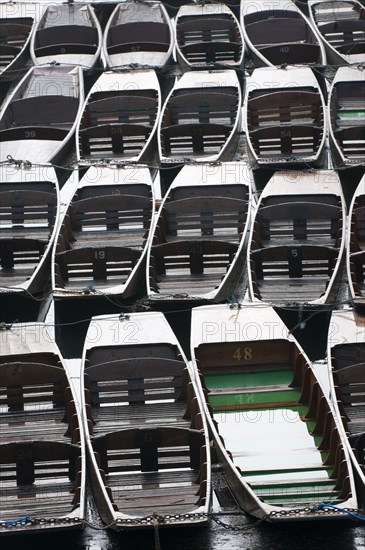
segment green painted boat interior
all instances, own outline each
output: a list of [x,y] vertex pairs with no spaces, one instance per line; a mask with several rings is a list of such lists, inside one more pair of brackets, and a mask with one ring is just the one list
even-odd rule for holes
[[287,362],[277,361],[278,354],[283,359],[283,350],[277,345],[272,354],[263,346],[257,355],[258,348],[246,347],[246,355],[232,345],[224,344],[225,349],[219,353],[217,347],[209,352],[207,348],[200,350],[199,368],[203,374],[209,402],[226,448],[232,456],[233,462],[240,472],[244,481],[248,483],[259,498],[269,504],[285,507],[305,507],[324,502],[341,502],[340,492],[336,486],[338,479],[331,479],[335,467],[325,465],[329,450],[318,450],[324,437],[311,434],[316,422],[307,419],[308,405],[301,403],[302,388],[292,386],[294,371],[291,360],[292,352],[288,347]]

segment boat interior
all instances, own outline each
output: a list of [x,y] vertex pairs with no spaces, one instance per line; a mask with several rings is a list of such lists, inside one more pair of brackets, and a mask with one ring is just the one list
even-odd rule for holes
[[294,11],[282,10],[279,9],[275,10],[261,10],[244,16],[244,24],[247,35],[254,46],[268,61],[274,65],[280,65],[284,63],[319,64],[322,62],[321,48],[314,33],[306,21],[301,14]]
[[55,266],[55,283],[58,288],[83,289],[89,286],[101,287],[125,284],[132,270],[139,260],[146,241],[152,214],[152,199],[150,186],[141,184],[123,184],[122,194],[110,194],[110,190],[101,186],[82,189],[75,195],[67,211],[56,243]]
[[[98,465],[103,474],[115,510],[130,515],[149,515],[153,501],[153,509],[165,514],[188,512],[193,505],[199,506],[206,498],[206,452],[201,413],[187,367],[175,345],[162,344],[134,345],[93,348],[88,351],[85,363],[85,398],[89,429]],[[114,360],[105,362],[105,358],[112,354]],[[135,486],[139,486],[138,498],[135,498]]]
[[340,502],[350,497],[351,491],[341,439],[334,417],[311,368],[294,343],[285,339],[201,344],[194,351],[206,395],[213,417],[218,422],[219,432],[234,463],[243,478],[262,501],[277,506],[303,506],[317,502]]
[[363,54],[365,41],[365,28],[364,24],[365,14],[365,8],[359,3],[337,1],[333,1],[318,2],[312,7],[314,18],[320,31],[326,41],[342,55],[352,55]]
[[139,155],[145,146],[155,124],[159,106],[158,91],[135,89],[113,92],[96,92],[90,97],[82,116],[79,133],[81,156],[87,159],[98,158],[133,157]]
[[227,140],[231,134],[239,112],[239,94],[236,88],[227,86],[218,88],[210,87],[202,90],[186,89],[177,90],[170,98],[163,112],[161,127],[161,142],[162,154],[167,157],[172,156],[186,157],[218,155],[225,145]]
[[321,145],[324,131],[324,116],[320,93],[312,88],[301,87],[297,88],[266,90],[255,90],[249,93],[247,109],[247,120],[248,130],[253,147],[258,159],[269,157],[279,161],[293,158],[310,157],[317,155]]
[[350,274],[355,297],[365,297],[365,195],[359,195],[354,203],[352,213],[350,231],[350,253],[349,257],[350,267]]

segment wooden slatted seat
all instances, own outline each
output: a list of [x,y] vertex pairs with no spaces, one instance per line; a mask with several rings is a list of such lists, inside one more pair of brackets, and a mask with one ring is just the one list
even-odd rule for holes
[[322,140],[323,132],[323,128],[310,125],[289,124],[286,126],[275,126],[263,128],[259,128],[250,132],[250,136],[257,155],[262,159],[274,157],[275,158],[294,158],[307,157],[316,154],[319,149]]
[[187,93],[186,90],[181,90],[171,96],[168,103],[163,116],[163,126],[168,126],[182,124],[195,124],[193,123],[232,125],[236,121],[238,106],[238,94],[236,89],[232,87],[220,88],[209,87]]
[[151,268],[150,275],[151,285],[157,292],[172,293],[188,293],[193,295],[197,292],[210,292],[220,283],[230,265],[237,250],[236,244],[219,241],[179,241],[153,246],[151,250]]
[[358,207],[353,209],[352,220],[350,230],[351,228],[351,236],[350,251],[353,252],[361,250],[365,250],[365,206]]
[[0,443],[0,459],[1,469],[0,478],[2,487],[1,516],[3,521],[10,520],[30,514],[34,517],[43,517],[50,518],[65,515],[79,506],[81,477],[79,458],[80,449],[77,445],[56,441],[31,441],[23,442]]
[[256,92],[255,95],[250,95],[248,101],[248,119],[249,129],[252,131],[258,128],[289,124],[294,126],[309,125],[319,126],[323,125],[323,110],[320,95],[315,91],[300,89],[287,89],[287,90]]
[[325,291],[338,255],[338,250],[330,247],[306,245],[299,246],[279,246],[256,250],[251,255],[253,277],[257,285],[257,296],[264,300],[273,301],[278,299],[285,301],[310,301],[318,299]]
[[113,97],[105,97],[98,99],[91,100],[88,104],[83,117],[88,118],[90,125],[97,125],[111,123],[132,123],[135,121],[139,124],[144,124],[152,126],[155,120],[157,111],[157,96],[141,92],[120,92]]
[[47,240],[50,233],[53,227],[57,210],[57,196],[55,192],[49,192],[22,188],[5,190],[7,189],[0,185],[0,240],[5,236],[8,238],[26,238],[29,236],[34,239]]
[[79,435],[77,428],[75,404],[71,398],[71,393],[63,366],[58,366],[41,363],[28,362],[19,360],[11,363],[5,362],[1,364],[1,377],[0,400],[2,411],[0,419],[0,435],[8,441],[17,440],[21,434],[21,440],[43,439],[57,439],[61,440],[71,437],[74,442],[78,441]]
[[320,25],[319,29],[321,33],[330,44],[337,50],[343,54],[353,54],[362,53],[365,40],[365,30],[364,19],[352,20],[339,20],[341,19]]
[[177,156],[200,155],[204,154],[207,155],[218,154],[225,144],[232,131],[232,127],[219,124],[196,124],[179,124],[167,127],[161,129],[161,133],[162,149],[165,156]]
[[[102,473],[110,492],[114,508],[120,511],[136,513],[150,510],[153,502],[153,509],[160,509],[168,514],[177,509],[181,511],[186,506],[187,511],[196,505],[204,503],[206,495],[206,453],[202,431],[181,428],[165,427],[152,428],[130,429],[93,437],[93,447]],[[137,501],[131,507],[130,492],[137,483],[139,488]]]
[[85,367],[85,387],[89,389],[86,394],[88,407],[90,406],[93,424],[90,428],[94,434],[107,432],[118,428],[141,427],[151,424],[152,420],[155,425],[171,424],[188,427],[192,423],[192,428],[197,420],[191,416],[190,401],[194,398],[192,387],[189,381],[189,375],[184,362],[160,357],[135,357],[115,360],[110,362]]
[[365,154],[365,128],[360,126],[354,126],[352,127],[342,127],[338,129],[334,132],[335,137],[341,148],[345,156],[363,161]]
[[150,21],[137,21],[139,22],[124,23],[117,25],[111,26],[108,33],[107,48],[108,54],[111,55],[127,52],[140,51],[168,51],[170,44],[170,33],[169,26],[165,23]]
[[365,296],[365,251],[361,251],[357,252],[350,253],[350,271],[352,282],[356,296]]
[[193,196],[189,197],[170,201],[165,201],[164,207],[158,222],[159,230],[159,242],[192,239],[201,239],[207,237],[220,240],[228,239],[235,243],[239,243],[240,235],[244,229],[247,212],[247,200],[227,197],[215,196],[199,197]]
[[57,278],[57,285],[63,287],[71,287],[84,288],[90,285],[115,284],[121,285],[125,283],[139,259],[141,252],[130,248],[120,247],[116,247],[94,248],[93,247],[70,250],[56,254],[56,262],[58,266],[59,274]]
[[37,266],[41,259],[48,243],[48,239],[43,240],[39,239],[25,238],[5,238],[0,240],[0,259],[2,270],[12,270],[12,269],[27,265],[32,269]]
[[337,246],[339,237],[342,230],[342,211],[341,206],[338,206],[308,201],[302,202],[293,200],[293,202],[273,204],[261,207],[256,221],[255,240],[258,244],[259,248],[269,246],[275,246],[286,243],[287,244],[305,242],[309,244],[320,244],[328,246]]
[[194,43],[181,46],[181,50],[183,54],[190,63],[204,63],[208,64],[213,63],[238,62],[240,58],[242,50],[242,45],[236,41],[236,43],[232,42],[218,41],[213,38],[213,42],[206,42]]
[[94,127],[83,128],[79,132],[79,137],[81,150],[84,157],[90,157],[94,156],[101,158],[111,156],[136,156],[141,152],[146,143],[147,139],[151,133],[152,128],[148,125],[135,123],[131,124],[105,124]]

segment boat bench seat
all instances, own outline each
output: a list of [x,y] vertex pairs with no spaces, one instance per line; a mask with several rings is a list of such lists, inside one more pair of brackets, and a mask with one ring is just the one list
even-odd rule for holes
[[198,43],[187,44],[180,47],[182,54],[185,56],[189,63],[203,64],[233,62],[238,62],[242,53],[242,43],[228,42],[220,40],[215,40],[211,42],[202,41]]
[[332,46],[343,54],[353,54],[362,53],[365,40],[365,32],[363,18],[356,21],[343,19],[319,25],[319,31]]
[[232,131],[232,127],[220,124],[200,123],[195,124],[179,124],[167,127],[161,129],[161,145],[163,154],[167,156],[179,156],[183,157],[191,155],[213,155],[218,154],[225,145]]
[[82,156],[87,157],[91,157],[102,158],[110,156],[135,156],[139,154],[146,144],[146,141],[150,135],[152,130],[151,126],[143,124],[122,124],[106,124],[94,127],[91,127],[80,130],[79,135],[79,139]]
[[18,191],[14,189],[7,191],[0,185],[0,240],[4,236],[13,238],[29,236],[35,239],[47,240],[54,223],[57,210],[57,198],[56,193],[51,193],[35,190],[28,190],[22,189]]
[[206,88],[188,93],[184,90],[173,95],[170,98],[163,116],[163,126],[183,124],[192,124],[196,123],[209,124],[233,125],[236,119],[238,110],[238,97],[237,90],[233,87],[221,88]]
[[311,125],[288,124],[287,126],[282,125],[259,128],[250,132],[250,136],[253,144],[254,149],[259,158],[259,160],[272,157],[280,159],[280,157],[298,158],[311,156],[316,154],[319,149],[323,135],[323,128]]
[[157,96],[151,97],[148,95],[139,95],[135,92],[126,92],[124,93],[119,93],[113,97],[108,97],[95,100],[88,103],[82,122],[82,126],[86,126],[87,119],[90,125],[95,126],[102,124],[131,123],[135,122],[152,126],[156,118],[158,105]]
[[107,40],[107,50],[109,55],[113,55],[126,52],[153,51],[163,52],[169,49],[171,41],[170,31],[169,26],[165,23],[149,21],[139,21],[137,22],[126,23],[115,25],[110,27]]
[[22,441],[36,438],[49,439],[71,437],[73,442],[77,442],[80,436],[77,424],[76,409],[66,375],[62,365],[58,366],[39,363],[19,361],[12,363],[1,363],[1,382],[0,395],[3,409],[0,420],[0,436],[15,440],[21,435]]
[[33,124],[20,126],[16,126],[6,129],[0,130],[0,142],[23,140],[36,140],[59,141],[63,141],[67,135],[69,130],[69,123],[63,124],[59,124],[56,126],[36,126]]
[[360,249],[365,250],[365,206],[359,207],[353,209],[352,219],[351,226],[351,240],[350,249],[352,253]]
[[265,246],[274,246],[278,244],[282,244],[285,239],[289,245],[292,241],[313,241],[313,244],[322,244],[336,246],[342,232],[342,211],[341,206],[338,206],[298,200],[294,202],[284,202],[261,207],[256,221],[255,232],[257,239],[253,239],[260,243],[265,240]]
[[184,362],[160,357],[135,357],[115,360],[107,363],[86,366],[85,373],[86,403],[92,419],[90,427],[94,434],[109,431],[118,427],[122,428],[144,426],[152,421],[157,425],[165,425],[172,422],[187,426],[192,422],[194,428],[197,420],[194,416],[196,410],[190,402],[196,399],[192,385],[189,381],[189,375]]
[[81,468],[79,446],[67,442],[34,440],[25,442],[21,441],[0,444],[0,463],[2,467],[0,477],[2,487],[2,501],[6,508],[2,513],[2,520],[29,515],[30,510],[33,517],[51,517],[61,516],[70,512],[79,506],[80,502]]
[[335,138],[339,144],[345,157],[349,157],[354,159],[358,159],[359,163],[363,161],[365,154],[365,128],[362,126],[354,126],[350,127],[342,127],[334,131]]
[[46,56],[59,55],[75,54],[82,55],[92,55],[96,53],[97,45],[93,44],[73,43],[75,42],[67,43],[66,42],[61,44],[53,44],[46,46],[35,48],[35,56],[38,58]]
[[151,218],[151,198],[140,195],[105,195],[81,199],[73,202],[63,221],[55,252],[62,252],[70,248],[74,249],[89,246],[107,246],[113,243],[127,247],[144,247],[147,233]]
[[71,286],[74,284],[87,286],[93,283],[104,282],[119,284],[125,283],[134,267],[140,258],[141,251],[125,247],[110,246],[105,248],[91,247],[70,250],[63,252],[57,253],[55,260],[58,266],[60,277],[57,277],[58,286]]
[[48,238],[44,239],[22,238],[24,237],[17,238],[13,238],[4,238],[0,239],[0,261],[2,269],[6,270],[16,268],[26,264],[33,264],[35,268],[41,259],[48,244]]
[[159,242],[165,241],[195,239],[209,238],[218,240],[229,239],[237,244],[244,229],[247,215],[248,200],[217,196],[198,197],[194,196],[187,198],[170,201],[165,201],[155,233],[159,234]]
[[303,245],[301,246],[280,246],[255,250],[251,256],[255,265],[256,276],[258,280],[262,280],[267,277],[286,278],[296,278],[307,277],[312,278],[317,276],[321,277],[325,275],[330,276],[338,256],[338,249],[322,246]]

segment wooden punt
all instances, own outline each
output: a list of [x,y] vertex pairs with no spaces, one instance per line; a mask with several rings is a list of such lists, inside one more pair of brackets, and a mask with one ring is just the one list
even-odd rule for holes
[[365,316],[360,314],[354,309],[347,308],[340,310],[336,310],[332,312],[329,328],[327,357],[329,370],[330,392],[337,415],[342,418],[343,428],[348,438],[349,453],[353,462],[357,492],[361,500],[360,505],[364,505],[365,501],[365,374]]
[[112,68],[135,65],[162,69],[172,58],[174,41],[171,20],[163,3],[157,0],[145,0],[141,2],[137,0],[124,0],[117,5],[111,15],[104,30],[103,51],[105,67]]
[[87,95],[77,129],[77,157],[79,161],[90,162],[101,159],[128,162],[141,162],[152,159],[157,145],[155,138],[161,107],[161,93],[158,79],[154,70],[135,70],[120,73],[112,72],[104,72],[97,80]]
[[198,71],[189,71],[183,74],[181,78],[176,81],[164,104],[160,118],[158,132],[158,138],[159,156],[162,163],[179,163],[191,160],[200,162],[227,161],[231,160],[237,147],[241,122],[241,109],[242,97],[240,84],[234,70]]
[[35,19],[33,15],[29,15],[29,11],[26,5],[19,3],[8,2],[0,4],[0,26],[1,30],[0,59],[0,82],[10,81],[16,77],[18,70],[22,68],[29,55],[29,45],[33,30],[35,26]]
[[69,65],[79,65],[86,69],[94,67],[100,57],[102,41],[102,30],[93,7],[89,5],[68,3],[64,4],[53,4],[45,7],[42,16],[37,23],[30,45],[30,51],[33,63],[37,65],[49,64],[54,62]]
[[327,51],[327,56],[329,63],[334,65],[363,64],[365,60],[365,8],[358,0],[308,0],[308,9],[311,20],[318,29]]
[[255,209],[248,247],[248,264],[249,296],[252,301],[261,301],[283,306],[308,305],[313,304],[320,305],[335,303],[342,272],[342,260],[344,256],[346,216],[345,202],[338,173],[330,170],[304,172],[298,171],[276,172],[269,181],[263,191]]
[[251,218],[251,195],[253,178],[247,164],[228,162],[213,166],[205,164],[197,165],[185,165],[174,179],[159,208],[147,256],[147,295],[149,301],[194,300],[223,301],[234,291],[242,272],[247,234]]
[[326,65],[326,52],[316,30],[304,14],[294,3],[287,0],[259,0],[257,3],[241,2],[240,20],[243,34],[247,47],[256,66],[301,65]]
[[56,234],[60,204],[58,180],[54,168],[50,166],[46,167],[33,166],[26,168],[17,166],[3,165],[0,170],[0,293],[23,294],[29,296],[41,296],[47,289],[50,277],[51,263],[51,254]]
[[347,272],[350,298],[357,309],[365,309],[365,176],[363,176],[356,189],[351,202],[349,212],[349,225],[347,237],[348,241],[347,243],[346,256]]
[[32,163],[57,163],[73,137],[77,120],[81,110],[84,95],[82,70],[80,66],[50,65],[42,67],[31,67],[4,103],[0,113],[0,138],[2,143],[0,151],[0,161],[4,161],[10,158],[26,160]]
[[340,168],[365,165],[365,100],[364,93],[365,71],[363,67],[352,67],[351,66],[338,68],[330,89],[328,105],[329,107],[329,133],[333,160],[335,165]]
[[180,7],[175,18],[175,44],[177,60],[182,70],[201,69],[211,68],[217,66],[240,69],[243,67],[245,50],[243,37],[239,22],[231,9],[221,2],[213,4],[188,4]]
[[258,167],[267,166],[276,166],[295,167],[310,166],[321,167],[325,160],[326,120],[326,110],[324,98],[321,90],[312,70],[308,67],[295,67],[277,68],[266,67],[255,69],[247,80],[244,104],[244,123],[249,153]]
[[352,520],[346,510],[357,508],[357,498],[353,472],[346,441],[338,419],[334,414],[321,383],[304,352],[273,308],[247,304],[235,309],[222,305],[204,306],[192,309],[191,332],[191,355],[197,378],[200,382],[200,390],[206,404],[206,412],[219,465],[239,505],[252,516],[274,523],[319,520]]
[[[184,353],[164,315],[159,312],[144,312],[127,315],[93,317],[86,337],[83,355],[84,410],[87,416],[87,442],[89,457],[91,486],[100,516],[107,525],[116,530],[153,528],[157,521],[159,527],[176,527],[207,524],[211,498],[210,463],[210,450],[206,424],[201,402]],[[98,338],[90,337],[96,331]]]
[[28,534],[38,532],[60,531],[82,528],[85,517],[85,483],[86,467],[83,431],[78,403],[70,378],[59,351],[45,323],[15,324],[1,332],[1,346],[0,367],[1,371],[0,408],[0,472],[1,488],[0,511],[0,535]]
[[154,211],[154,199],[153,184],[150,172],[146,166],[139,165],[132,167],[111,167],[91,166],[80,181],[66,208],[55,243],[52,264],[52,285],[54,298],[85,297],[91,294],[108,295],[117,295],[121,298],[127,298],[143,290],[145,277],[145,256],[150,237],[149,230]]

